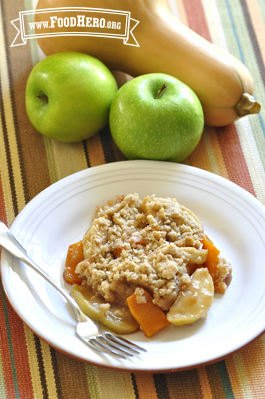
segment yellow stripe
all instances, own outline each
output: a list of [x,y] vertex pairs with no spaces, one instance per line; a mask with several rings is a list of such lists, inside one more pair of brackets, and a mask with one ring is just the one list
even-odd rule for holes
[[42,390],[37,357],[36,349],[33,335],[31,331],[24,324],[24,331],[27,349],[28,354],[28,358],[30,370],[31,380],[33,389],[34,397],[37,398],[41,398],[42,396]]
[[50,349],[49,345],[44,342],[44,341],[40,340],[42,355],[45,373],[47,384],[48,397],[51,398],[56,398],[57,396],[56,386],[54,376],[54,372],[51,358]]
[[53,144],[52,140],[48,139],[49,138],[44,138],[44,142],[45,146],[46,154],[48,165],[51,183],[51,184],[57,182],[59,179],[58,175],[57,170],[54,153],[53,150]]
[[98,392],[97,382],[96,373],[96,367],[89,365],[85,365],[86,374],[88,385],[89,390],[90,394],[90,397],[94,399],[100,399]]
[[251,388],[250,387],[247,374],[244,365],[243,357],[242,352],[235,354],[234,357],[235,365],[239,381],[242,388],[243,393],[244,391],[244,396],[242,397],[251,398],[252,398]]
[[76,143],[63,143],[51,141],[51,146],[53,161],[53,166],[54,164],[57,172],[58,179],[61,179],[67,176],[86,168],[87,166],[86,160],[83,147],[82,142]]
[[96,376],[99,395],[100,399],[133,399],[135,396],[134,390],[130,374],[126,373],[117,373],[117,371],[96,368],[95,372]]

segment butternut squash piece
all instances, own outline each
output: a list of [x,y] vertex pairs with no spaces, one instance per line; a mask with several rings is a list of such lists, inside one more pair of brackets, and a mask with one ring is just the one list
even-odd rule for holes
[[[78,7],[85,7],[124,11],[131,12],[131,17],[139,22],[132,32],[140,47],[133,45],[125,45],[121,39],[87,36],[54,36],[38,38],[38,43],[46,55],[66,51],[73,51],[87,53],[99,59],[113,71],[119,71],[124,72],[134,77],[145,74],[159,72],[174,76],[189,86],[197,95],[203,107],[206,126],[224,126],[243,116],[260,111],[260,106],[253,97],[254,87],[253,80],[250,73],[242,62],[198,35],[175,18],[170,11],[167,4],[167,0],[135,0],[131,1],[117,0],[78,0]],[[76,2],[72,0],[38,0],[37,9],[48,9],[58,7],[76,7]],[[36,14],[35,22],[49,20],[49,14]],[[37,33],[41,34],[54,33],[55,29],[46,29],[42,27]],[[59,14],[63,18],[77,15],[70,12]],[[70,28],[60,28],[56,27],[56,31],[62,33]],[[110,32],[106,30],[101,32],[105,34]],[[90,28],[83,28],[84,33]]]
[[219,250],[215,246],[211,240],[205,235],[201,241],[203,245],[203,249],[208,250],[207,258],[204,264],[207,268],[213,280],[215,292],[220,293],[225,293],[227,287],[230,283],[232,279],[232,270],[231,266],[221,255]]
[[153,299],[149,292],[141,288],[136,288],[135,292],[131,296],[126,299],[129,309],[132,315],[140,326],[146,337],[150,337],[157,332],[164,328],[170,324],[167,320],[166,316],[159,306],[153,303]]
[[63,275],[66,282],[70,284],[81,284],[82,280],[75,272],[76,267],[78,263],[82,261],[84,259],[83,252],[83,245],[82,241],[79,241],[79,242],[72,244],[68,247],[67,257],[66,258],[64,274]]
[[201,241],[203,245],[203,249],[209,250],[208,251],[208,253],[207,258],[205,262],[205,266],[206,266],[210,273],[213,278],[216,274],[217,268],[218,259],[220,252],[215,246],[211,240],[206,236],[205,235]]

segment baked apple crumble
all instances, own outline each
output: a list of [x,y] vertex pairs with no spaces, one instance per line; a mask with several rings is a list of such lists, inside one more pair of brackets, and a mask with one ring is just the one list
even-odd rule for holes
[[[154,333],[148,333],[138,316],[146,306],[147,315],[142,319],[147,320],[152,307],[156,306],[161,314],[162,328],[171,323],[176,325],[189,324],[206,315],[212,303],[214,291],[224,293],[230,282],[232,273],[231,265],[221,256],[219,251],[205,234],[202,223],[190,210],[181,205],[173,198],[161,198],[154,195],[140,199],[138,194],[131,194],[124,196],[118,196],[105,205],[97,207],[90,227],[83,238],[83,260],[78,263],[75,269],[75,273],[81,281],[81,285],[74,284],[72,294],[83,310],[89,316],[100,321],[118,333],[125,332],[116,327],[120,322],[129,319],[133,327],[128,332],[135,331],[140,326],[148,337]],[[113,322],[105,323],[111,317]],[[93,309],[98,314],[91,314]]]

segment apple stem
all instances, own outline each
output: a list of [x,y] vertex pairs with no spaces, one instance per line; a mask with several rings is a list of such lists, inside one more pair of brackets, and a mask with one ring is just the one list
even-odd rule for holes
[[156,98],[157,99],[161,98],[161,95],[164,89],[168,87],[169,86],[165,83],[164,83],[160,90],[158,92]]
[[37,97],[42,100],[48,102],[48,97],[44,94],[39,94],[35,97]]

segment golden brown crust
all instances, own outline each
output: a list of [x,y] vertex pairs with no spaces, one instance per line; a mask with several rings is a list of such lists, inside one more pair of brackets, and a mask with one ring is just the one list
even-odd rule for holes
[[126,196],[119,196],[109,202],[104,206],[97,207],[91,227],[85,235],[83,240],[85,260],[78,265],[76,271],[81,276],[86,278],[86,283],[98,294],[105,298],[106,302],[113,302],[120,299],[117,282],[123,282],[130,287],[140,286],[146,288],[152,293],[155,303],[164,310],[168,310],[177,298],[179,290],[185,288],[190,282],[190,277],[187,272],[188,263],[203,264],[207,256],[207,251],[200,249],[200,240],[203,235],[203,225],[193,213],[184,207],[179,205],[175,199],[151,196],[140,200],[138,194],[131,194]]

